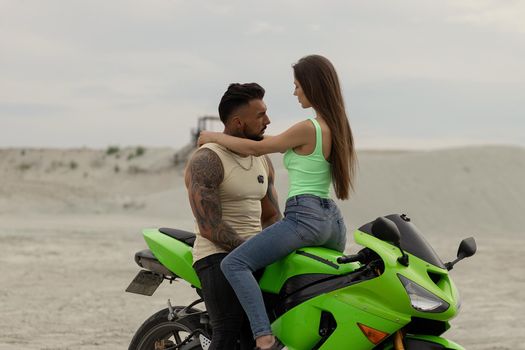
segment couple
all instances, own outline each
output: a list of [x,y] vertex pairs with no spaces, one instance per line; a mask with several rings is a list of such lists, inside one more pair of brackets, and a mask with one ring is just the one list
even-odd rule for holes
[[[263,100],[265,90],[257,84],[231,84],[219,103],[219,115],[225,126],[224,133],[201,132],[199,144],[203,145],[192,157],[186,171],[186,184],[198,231],[193,253],[194,265],[202,285],[202,291],[213,332],[211,349],[233,350],[242,330],[243,308],[248,318],[257,349],[284,349],[284,345],[272,333],[262,295],[253,273],[304,246],[322,246],[343,252],[346,241],[346,228],[339,210],[328,193],[332,182],[338,199],[347,199],[352,186],[356,159],[351,131],[346,114],[337,74],[331,62],[318,54],[301,58],[293,67],[295,89],[294,94],[303,108],[313,108],[317,116],[296,124],[281,134],[273,137],[263,135],[269,120]],[[283,219],[280,212],[274,187],[274,170],[266,153],[284,152],[284,163],[289,175],[289,192]],[[241,344],[254,342],[241,339]]]

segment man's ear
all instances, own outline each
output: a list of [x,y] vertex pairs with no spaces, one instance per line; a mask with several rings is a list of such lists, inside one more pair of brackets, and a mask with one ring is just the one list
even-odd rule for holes
[[237,132],[237,133],[242,131],[243,129],[243,124],[244,124],[241,117],[237,115],[235,115],[231,117],[230,122],[231,128]]

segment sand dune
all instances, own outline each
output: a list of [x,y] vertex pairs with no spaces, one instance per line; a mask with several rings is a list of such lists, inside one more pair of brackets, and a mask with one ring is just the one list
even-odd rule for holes
[[[492,233],[496,232],[521,233],[525,224],[523,213],[525,208],[525,149],[510,147],[478,147],[424,152],[389,152],[369,151],[359,152],[359,169],[355,193],[351,200],[341,203],[350,225],[355,227],[382,213],[403,212],[416,217],[419,224],[432,231],[441,232],[453,232],[462,231]],[[82,149],[76,150],[0,150],[0,173],[2,177],[0,188],[0,213],[69,214],[102,214],[136,212],[172,219],[176,211],[172,206],[174,200],[188,213],[184,204],[186,193],[182,185],[182,166],[174,167],[172,163],[175,151],[171,149],[147,149],[141,156],[136,156],[137,148],[128,148],[108,155],[107,151]],[[279,156],[272,156],[277,174],[277,185],[282,205],[286,195],[287,177]]]
[[[155,296],[148,298],[122,292],[138,270],[132,259],[134,252],[145,247],[139,230],[143,227],[169,226],[192,230],[193,222],[183,182],[183,167],[173,165],[174,149],[125,148],[109,150],[0,149],[0,264],[2,271],[0,275],[0,349],[125,349],[140,322],[162,307],[169,296],[177,305],[191,300],[196,294],[183,283],[161,286]],[[473,258],[458,265],[452,274],[463,296],[463,308],[447,336],[471,349],[524,349],[525,337],[521,331],[525,325],[520,315],[525,312],[524,297],[525,279],[520,271],[525,259],[521,253],[525,246],[525,148],[490,146],[433,151],[395,152],[366,151],[358,153],[360,164],[355,193],[351,200],[340,204],[350,231],[380,215],[403,211],[410,216],[444,260],[452,260],[462,237],[475,236],[478,243],[478,253]],[[282,204],[286,195],[287,180],[280,155],[272,156],[277,174],[277,186]],[[357,248],[349,239],[349,252]]]

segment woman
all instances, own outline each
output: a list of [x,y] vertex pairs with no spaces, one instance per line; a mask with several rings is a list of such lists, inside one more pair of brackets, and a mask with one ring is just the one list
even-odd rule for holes
[[238,138],[221,133],[202,132],[198,143],[216,142],[238,153],[248,155],[260,155],[285,151],[284,164],[289,173],[290,185],[284,219],[267,228],[231,252],[222,262],[221,268],[235,291],[249,319],[251,327],[258,349],[281,349],[285,346],[272,335],[261,292],[252,272],[262,268],[284,257],[297,249],[307,246],[322,246],[343,252],[346,241],[346,229],[340,212],[329,194],[329,187],[332,182],[338,199],[348,199],[350,190],[353,189],[353,179],[356,161],[352,134],[346,114],[340,86],[336,71],[330,61],[320,55],[312,55],[301,58],[293,67],[295,89],[294,94],[303,108],[313,108],[317,117],[297,123],[281,134],[273,137],[266,137],[260,141]]

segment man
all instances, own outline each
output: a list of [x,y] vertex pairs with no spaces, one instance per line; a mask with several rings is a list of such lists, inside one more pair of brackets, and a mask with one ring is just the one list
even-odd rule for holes
[[[197,236],[193,251],[194,266],[201,282],[203,296],[210,319],[213,334],[210,350],[231,350],[236,348],[236,342],[240,338],[242,321],[245,316],[234,292],[222,273],[220,266],[221,261],[229,252],[266,227],[281,219],[281,215],[274,186],[274,170],[268,157],[244,156],[233,152],[217,144],[206,144],[194,153],[187,166],[185,180],[193,213],[196,220]],[[270,121],[266,113],[266,106],[263,101],[265,90],[255,82],[246,84],[231,84],[221,99],[219,106],[219,115],[224,125],[224,133],[254,140],[261,140]],[[246,331],[247,339],[241,338],[241,348],[253,349],[253,340],[248,327]]]

